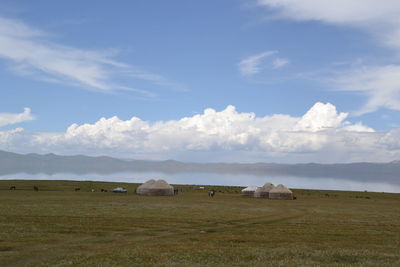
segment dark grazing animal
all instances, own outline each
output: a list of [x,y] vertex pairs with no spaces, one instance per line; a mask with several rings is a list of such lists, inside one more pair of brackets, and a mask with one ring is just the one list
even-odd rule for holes
[[80,188],[75,188],[75,191],[80,191]]
[[174,189],[174,195],[178,195],[179,189]]
[[208,192],[208,196],[211,197],[213,197],[215,194],[215,190],[209,190]]
[[39,188],[36,186],[33,187],[34,191],[39,191]]
[[14,186],[12,186],[8,189],[11,190],[16,190],[16,187]]
[[101,189],[101,192],[108,192],[108,190],[106,189]]

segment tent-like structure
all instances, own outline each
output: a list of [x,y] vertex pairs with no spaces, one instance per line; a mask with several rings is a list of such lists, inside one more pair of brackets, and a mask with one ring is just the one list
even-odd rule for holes
[[160,179],[161,180],[155,180],[151,179],[141,185],[137,188],[136,193],[141,195],[156,196],[170,196],[174,195],[174,188],[165,181]]
[[255,190],[256,192],[257,186],[252,185],[247,187],[243,189],[242,188],[241,195],[244,196],[249,196],[253,197],[254,195]]
[[267,183],[263,185],[265,186],[259,187],[257,188],[254,193],[254,197],[261,198],[269,198],[269,193],[275,186],[271,183]]
[[272,199],[280,199],[289,200],[293,200],[293,195],[292,191],[288,189],[288,188],[281,184],[278,185],[269,192],[269,198]]

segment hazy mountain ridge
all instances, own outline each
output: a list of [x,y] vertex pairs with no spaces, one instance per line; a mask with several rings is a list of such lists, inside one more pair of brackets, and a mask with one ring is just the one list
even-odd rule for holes
[[400,161],[395,161],[387,163],[369,163],[365,162],[342,164],[319,164],[315,163],[299,164],[257,163],[187,163],[173,160],[159,161],[133,160],[123,160],[105,156],[93,157],[83,155],[63,156],[52,154],[41,155],[39,154],[20,154],[4,151],[0,151],[0,175],[6,175],[20,173],[37,174],[41,173],[48,174],[64,173],[87,174],[91,173],[104,174],[122,172],[161,172],[166,173],[195,172],[235,174],[248,174],[260,176],[279,176],[318,177],[337,178],[368,181],[375,181],[380,182],[385,181],[400,184]]

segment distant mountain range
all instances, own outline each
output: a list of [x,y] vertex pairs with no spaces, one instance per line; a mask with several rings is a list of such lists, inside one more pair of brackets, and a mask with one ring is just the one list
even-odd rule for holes
[[105,156],[93,157],[81,155],[69,156],[63,156],[52,154],[41,155],[37,154],[20,154],[4,151],[0,151],[0,175],[2,176],[19,173],[38,174],[42,173],[52,175],[59,173],[88,174],[92,173],[101,174],[108,174],[122,172],[154,172],[171,173],[194,172],[210,173],[233,174],[246,174],[260,176],[283,176],[298,177],[321,178],[337,178],[373,182],[373,181],[400,184],[400,162],[396,161],[385,163],[359,163],[337,164],[318,164],[314,163],[300,164],[258,163],[188,163],[171,160],[163,161],[127,160],[123,160]]

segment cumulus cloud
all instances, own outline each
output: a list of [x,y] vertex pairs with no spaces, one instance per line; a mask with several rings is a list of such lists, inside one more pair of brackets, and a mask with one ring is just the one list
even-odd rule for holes
[[9,68],[19,74],[31,76],[46,81],[66,83],[88,89],[101,91],[124,90],[135,91],[143,95],[152,96],[151,92],[114,82],[116,76],[120,75],[126,78],[138,79],[150,82],[154,84],[163,85],[170,87],[177,85],[160,75],[150,73],[133,66],[123,63],[113,59],[115,51],[111,50],[103,51],[86,50],[63,45],[49,41],[51,35],[28,25],[21,21],[0,17],[0,58],[7,60],[13,65]]
[[388,150],[392,151],[396,151],[400,149],[400,129],[392,129],[384,134],[384,136],[379,140],[380,144],[384,145]]
[[327,129],[334,129],[342,126],[344,120],[348,117],[348,113],[340,113],[338,114],[335,106],[329,103],[325,104],[318,102],[309,110],[307,112],[295,125],[294,130],[316,132]]
[[[135,117],[127,121],[123,121],[115,117],[107,119],[103,118],[94,124],[74,125],[70,126],[62,138],[64,141],[89,145],[100,146],[104,148],[115,148],[128,145],[130,149],[150,151],[176,151],[199,150],[225,150],[258,149],[278,151],[297,151],[311,143],[309,150],[319,146],[313,144],[315,137],[304,139],[305,132],[311,136],[313,132],[323,131],[326,125],[338,127],[345,121],[346,114],[336,114],[336,109],[330,104],[317,103],[306,115],[299,119],[288,117],[286,121],[280,121],[285,117],[277,115],[268,117],[257,118],[254,113],[238,113],[234,106],[228,106],[225,110],[218,112],[213,109],[206,109],[203,114],[187,117],[174,121],[159,122],[151,124]],[[290,138],[279,138],[279,133],[290,135]],[[296,141],[292,143],[290,139],[295,137]],[[296,139],[296,134],[302,137]],[[311,127],[309,121],[313,121]],[[280,145],[285,142],[284,146]]]
[[14,124],[26,121],[34,120],[35,118],[31,113],[31,112],[30,108],[24,108],[24,111],[21,113],[0,113],[0,127],[7,125]]
[[[379,43],[400,53],[400,22],[399,18],[400,10],[400,2],[396,0],[388,0],[383,2],[376,0],[341,0],[331,1],[309,0],[258,0],[258,5],[265,7],[277,18],[299,21],[315,21],[327,24],[336,25],[343,27],[350,27],[367,32]],[[396,110],[400,110],[400,85],[397,77],[400,77],[400,65],[396,64],[391,65],[373,66],[359,66],[359,69],[355,69],[346,70],[346,73],[337,77],[338,86],[339,90],[358,91],[364,94],[368,99],[367,103],[355,113],[360,114],[374,111],[382,107]]]
[[67,154],[74,154],[81,153],[94,155],[103,154],[125,157],[134,157],[139,154],[143,158],[150,159],[155,157],[158,159],[179,158],[187,161],[193,159],[199,153],[207,153],[207,161],[220,160],[216,155],[226,152],[232,155],[238,155],[237,160],[243,160],[243,154],[255,160],[280,157],[288,161],[295,161],[300,158],[320,162],[335,162],[367,160],[378,161],[392,160],[400,155],[400,145],[396,138],[400,136],[400,132],[396,131],[384,132],[377,132],[359,122],[355,123],[348,122],[348,113],[338,112],[335,106],[329,103],[318,103],[314,104],[301,118],[283,114],[277,114],[261,117],[257,117],[255,113],[238,112],[234,106],[229,106],[220,112],[210,108],[201,114],[170,121],[149,122],[136,117],[126,120],[122,120],[117,117],[103,118],[92,124],[73,124],[63,133],[30,133],[20,129],[0,132],[0,149],[24,152],[32,151],[45,153],[52,152]]

